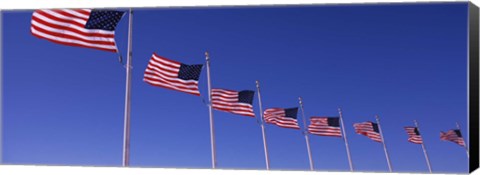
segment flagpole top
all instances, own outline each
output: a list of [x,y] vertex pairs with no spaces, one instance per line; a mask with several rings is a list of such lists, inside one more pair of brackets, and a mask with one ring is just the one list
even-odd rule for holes
[[254,81],[256,82],[256,85],[258,88],[259,84],[259,80]]
[[209,52],[207,51],[205,51],[205,56],[207,61],[209,61]]

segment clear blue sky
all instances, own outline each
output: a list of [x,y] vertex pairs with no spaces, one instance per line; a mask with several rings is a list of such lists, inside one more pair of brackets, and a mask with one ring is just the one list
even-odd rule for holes
[[[439,133],[454,128],[457,121],[463,126],[462,131],[467,139],[467,3],[458,3],[394,5],[349,5],[266,7],[183,8],[135,9],[133,29],[133,57],[131,135],[131,166],[146,167],[211,168],[208,109],[200,97],[148,85],[143,80],[143,73],[153,52],[172,59],[189,64],[204,63],[204,51],[209,50],[211,54],[212,87],[240,90],[255,90],[255,80],[261,80],[264,109],[270,107],[294,107],[298,105],[298,96],[303,96],[306,116],[338,116],[337,107],[342,107],[354,165],[357,171],[388,171],[382,145],[353,132],[353,123],[375,120],[374,115],[379,113],[394,172],[428,172],[420,145],[409,143],[403,127],[413,125],[413,119],[418,121],[435,172],[468,172],[468,161],[464,149],[455,143],[439,141]],[[116,54],[97,50],[60,45],[36,38],[30,34],[31,11],[11,11],[3,13],[3,125],[4,164],[86,165],[91,166],[121,166],[124,116],[125,70],[118,62]],[[255,119],[214,110],[218,168],[235,169],[265,169],[261,130]],[[266,130],[272,170],[308,170],[309,166],[305,141],[300,131],[267,125]],[[310,136],[315,170],[349,171],[344,142],[341,138]],[[128,16],[124,16],[116,31],[116,40],[122,53],[126,53]],[[206,72],[204,70],[200,78],[200,92],[206,95]],[[255,112],[259,116],[258,101],[254,99]]]

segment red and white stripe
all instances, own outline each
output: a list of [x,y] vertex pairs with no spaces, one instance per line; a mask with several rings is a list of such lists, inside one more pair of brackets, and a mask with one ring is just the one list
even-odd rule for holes
[[371,139],[377,142],[382,142],[382,139],[379,133],[375,132],[373,128],[372,122],[363,122],[361,123],[355,123],[354,125],[355,131],[358,135],[359,134],[366,136]]
[[288,117],[285,117],[285,109],[281,108],[269,108],[271,109],[266,109],[264,112],[264,118],[266,123],[274,124],[281,127],[288,128],[296,129],[300,129],[300,128],[296,119]]
[[409,137],[408,140],[409,142],[417,144],[422,144],[423,142],[423,140],[421,136],[416,134],[415,131],[416,127],[405,127],[405,129]]
[[179,91],[199,96],[200,95],[198,87],[198,81],[194,80],[185,80],[178,78],[178,73],[180,69],[181,63],[159,56],[155,52],[151,58],[147,67],[145,71],[143,80],[147,83],[151,85],[165,88]]
[[238,102],[239,98],[239,92],[237,91],[222,89],[212,89],[212,107],[215,109],[222,111],[229,112],[235,114],[252,117],[256,116],[255,115],[253,111],[253,107],[251,104]]
[[308,127],[308,132],[315,135],[323,136],[327,136],[342,137],[340,127],[329,126],[328,123],[328,118],[326,117],[311,117],[310,120],[310,124]]
[[456,143],[461,146],[465,146],[465,143],[463,138],[458,136],[456,132],[454,130],[450,130],[445,133],[446,132],[441,132],[440,135],[440,139],[446,141],[450,141]]
[[113,52],[117,52],[117,49],[114,38],[114,31],[110,31],[97,29],[86,29],[85,26],[89,18],[91,9],[65,9],[63,10],[37,10],[33,12],[31,23],[31,32],[34,36],[48,40],[57,43],[72,46],[76,46],[96,49]]

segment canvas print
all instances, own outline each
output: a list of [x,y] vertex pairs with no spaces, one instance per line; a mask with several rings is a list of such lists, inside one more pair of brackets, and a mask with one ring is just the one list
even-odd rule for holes
[[3,164],[180,168],[277,170],[292,171],[454,173],[469,172],[468,91],[468,2],[453,2],[448,3],[374,4],[261,6],[110,8],[86,9],[47,9],[3,11],[2,37]]

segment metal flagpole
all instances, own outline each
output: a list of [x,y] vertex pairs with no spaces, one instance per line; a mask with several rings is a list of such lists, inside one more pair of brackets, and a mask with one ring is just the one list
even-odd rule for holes
[[210,62],[209,53],[207,52],[205,52],[206,59],[207,73],[208,88],[209,110],[210,127],[211,145],[212,166],[213,169],[217,168],[216,167],[216,158],[215,143],[214,128],[213,115],[213,111],[211,101],[211,88],[210,69]]
[[133,12],[131,8],[129,10],[129,17],[128,44],[126,72],[126,85],[125,106],[125,110],[124,119],[125,117],[124,126],[124,133],[123,154],[123,159],[122,166],[127,167],[125,166],[129,166],[130,143],[130,119],[131,97],[131,72],[132,66],[131,68],[132,58],[132,22]]
[[[424,144],[423,137],[422,138],[422,147],[424,154],[427,164],[428,168],[430,173],[432,173],[432,170],[429,158]],[[415,119],[414,121],[415,127],[416,127],[418,132],[420,132],[417,121]]]
[[[466,141],[463,135],[462,134],[462,138],[464,141],[464,147],[466,151],[467,157],[469,160],[469,151],[467,147]],[[457,129],[460,130],[461,130],[460,127],[461,126],[457,123],[459,122],[456,122]]]
[[312,158],[310,146],[309,140],[308,133],[306,129],[307,128],[305,116],[304,111],[302,99],[303,98],[299,97],[299,102],[302,114],[304,126],[304,131],[303,131],[305,138],[307,146],[308,156],[309,156],[310,170],[312,170],[313,172],[314,168]]
[[[3,140],[3,115],[0,115],[0,166],[3,162]],[[4,40],[0,39],[0,67],[3,67],[3,41]],[[3,114],[3,98],[0,98],[0,113]],[[2,20],[3,20],[2,10],[0,10],[0,26],[3,26]],[[0,86],[0,93],[3,97],[3,86]],[[0,27],[0,36],[3,36],[2,27]],[[0,77],[3,77],[3,71],[0,72]]]
[[270,168],[269,158],[268,153],[267,145],[265,132],[264,121],[262,105],[262,103],[260,91],[259,81],[257,79],[256,83],[258,98],[259,102],[259,106],[261,121],[261,125],[263,140],[265,156],[266,165],[266,169],[269,170]]
[[378,127],[382,140],[383,145],[384,147],[384,151],[385,153],[388,166],[390,172],[392,172],[392,169],[389,156],[387,150],[383,135],[383,134],[380,124],[378,115],[374,116],[376,117],[376,122],[377,120]]
[[353,166],[350,153],[348,142],[346,134],[344,125],[343,121],[343,117],[341,108],[338,108],[339,116],[341,124],[342,129],[342,133],[344,140],[346,148],[348,159],[349,163],[350,171],[353,171]]

